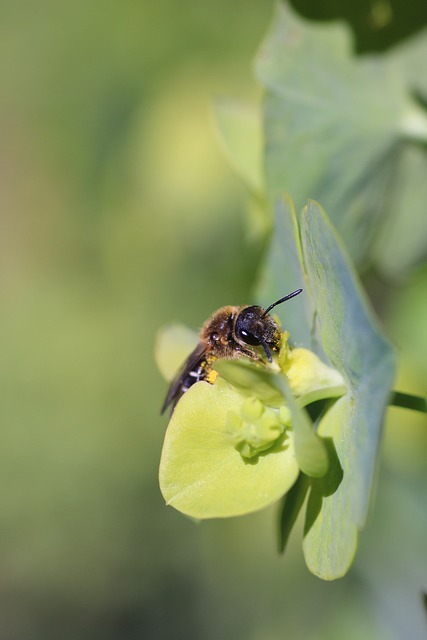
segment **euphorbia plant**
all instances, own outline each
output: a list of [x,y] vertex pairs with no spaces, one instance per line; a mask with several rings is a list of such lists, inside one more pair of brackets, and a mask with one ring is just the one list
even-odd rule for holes
[[[349,259],[326,215],[317,203],[311,201],[302,213],[300,235],[291,202],[285,198],[277,203],[277,227],[270,255],[276,255],[278,244],[286,254],[289,243],[298,243],[288,255],[297,261],[291,270],[304,280],[305,296],[299,307],[282,309],[284,330],[282,345],[274,366],[267,368],[244,360],[230,361],[220,360],[214,365],[219,374],[214,384],[198,382],[181,398],[172,416],[166,433],[160,469],[160,484],[166,502],[186,514],[199,519],[242,515],[262,508],[284,497],[281,525],[282,547],[303,502],[306,506],[303,547],[307,565],[313,573],[327,580],[343,576],[352,562],[356,549],[358,532],[365,523],[378,453],[384,410],[389,400],[394,379],[395,361],[393,349],[377,324]],[[159,361],[170,361],[170,333],[163,333],[158,346]],[[289,337],[286,329],[286,314],[298,316],[300,329]],[[285,276],[281,291],[288,287]]]

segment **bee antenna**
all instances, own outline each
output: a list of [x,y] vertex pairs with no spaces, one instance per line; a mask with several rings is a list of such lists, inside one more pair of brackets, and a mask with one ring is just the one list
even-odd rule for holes
[[261,317],[265,317],[274,307],[294,297],[295,296],[300,294],[303,290],[302,288],[297,290],[296,290],[282,298],[271,304],[264,312]]

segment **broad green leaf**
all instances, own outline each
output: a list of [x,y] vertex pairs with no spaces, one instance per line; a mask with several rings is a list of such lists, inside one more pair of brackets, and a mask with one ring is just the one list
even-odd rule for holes
[[299,471],[295,458],[292,433],[288,431],[269,449],[251,460],[245,460],[235,447],[227,430],[227,422],[230,414],[239,413],[246,396],[242,395],[226,381],[219,378],[213,386],[203,382],[196,384],[182,397],[173,414],[166,433],[160,467],[160,486],[166,503],[188,515],[199,519],[243,515],[260,509],[278,500],[296,481]]
[[302,238],[305,263],[315,302],[320,334],[326,353],[334,367],[340,370],[349,392],[337,401],[322,419],[318,433],[329,442],[330,464],[335,458],[335,474],[328,473],[325,479],[314,481],[308,505],[304,550],[308,567],[317,575],[325,579],[333,579],[344,574],[352,562],[357,544],[357,532],[365,523],[378,451],[383,415],[393,381],[395,366],[393,350],[378,327],[344,250],[324,212],[316,203],[310,202],[302,216]]
[[[258,57],[257,74],[266,89],[264,110],[266,178],[269,195],[273,200],[284,191],[292,193],[298,212],[310,197],[320,201],[330,213],[333,222],[342,236],[353,258],[359,262],[369,255],[380,228],[379,222],[386,224],[390,205],[397,193],[395,182],[397,161],[407,139],[426,140],[427,116],[411,96],[412,84],[406,74],[409,68],[399,60],[387,55],[354,57],[349,31],[342,23],[326,24],[312,23],[297,16],[288,5],[280,5],[270,33]],[[404,216],[406,212],[400,209],[399,216]]]
[[262,137],[261,114],[259,108],[248,104],[244,104],[228,99],[216,100],[214,107],[215,120],[224,150],[232,166],[252,191],[256,193],[262,193],[264,184],[262,165]]
[[[277,198],[275,205],[275,221],[274,230],[265,262],[261,269],[257,290],[257,298],[264,307],[297,288],[305,288],[307,284],[304,272],[298,226],[292,201],[289,197]],[[299,346],[313,348],[312,339],[313,310],[310,302],[310,294],[309,290],[304,290],[301,295],[275,308],[274,312],[279,318],[284,330],[289,331],[291,342]]]
[[165,326],[159,330],[156,337],[155,354],[156,363],[163,377],[168,381],[172,379],[190,353],[197,344],[197,333],[184,325],[176,323]]

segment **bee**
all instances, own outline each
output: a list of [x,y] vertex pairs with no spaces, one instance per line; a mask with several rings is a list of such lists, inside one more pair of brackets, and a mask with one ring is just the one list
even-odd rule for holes
[[264,351],[268,361],[272,363],[272,353],[279,350],[282,335],[282,331],[278,324],[269,314],[274,307],[300,294],[303,289],[298,289],[273,303],[265,309],[258,305],[246,306],[224,306],[217,310],[203,325],[200,331],[198,344],[183,365],[172,382],[163,405],[161,414],[171,405],[173,411],[181,396],[195,383],[201,381],[214,382],[217,373],[212,368],[213,362],[218,359],[237,359],[245,356],[255,361],[264,363],[262,357],[252,347],[261,347]]

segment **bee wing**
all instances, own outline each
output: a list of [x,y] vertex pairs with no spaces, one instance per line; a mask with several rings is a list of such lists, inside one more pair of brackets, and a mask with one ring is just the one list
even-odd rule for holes
[[183,393],[184,392],[182,388],[188,375],[200,366],[206,355],[207,347],[200,342],[191,353],[178,372],[170,385],[166,398],[161,410],[162,415],[166,409],[173,403],[173,408]]

